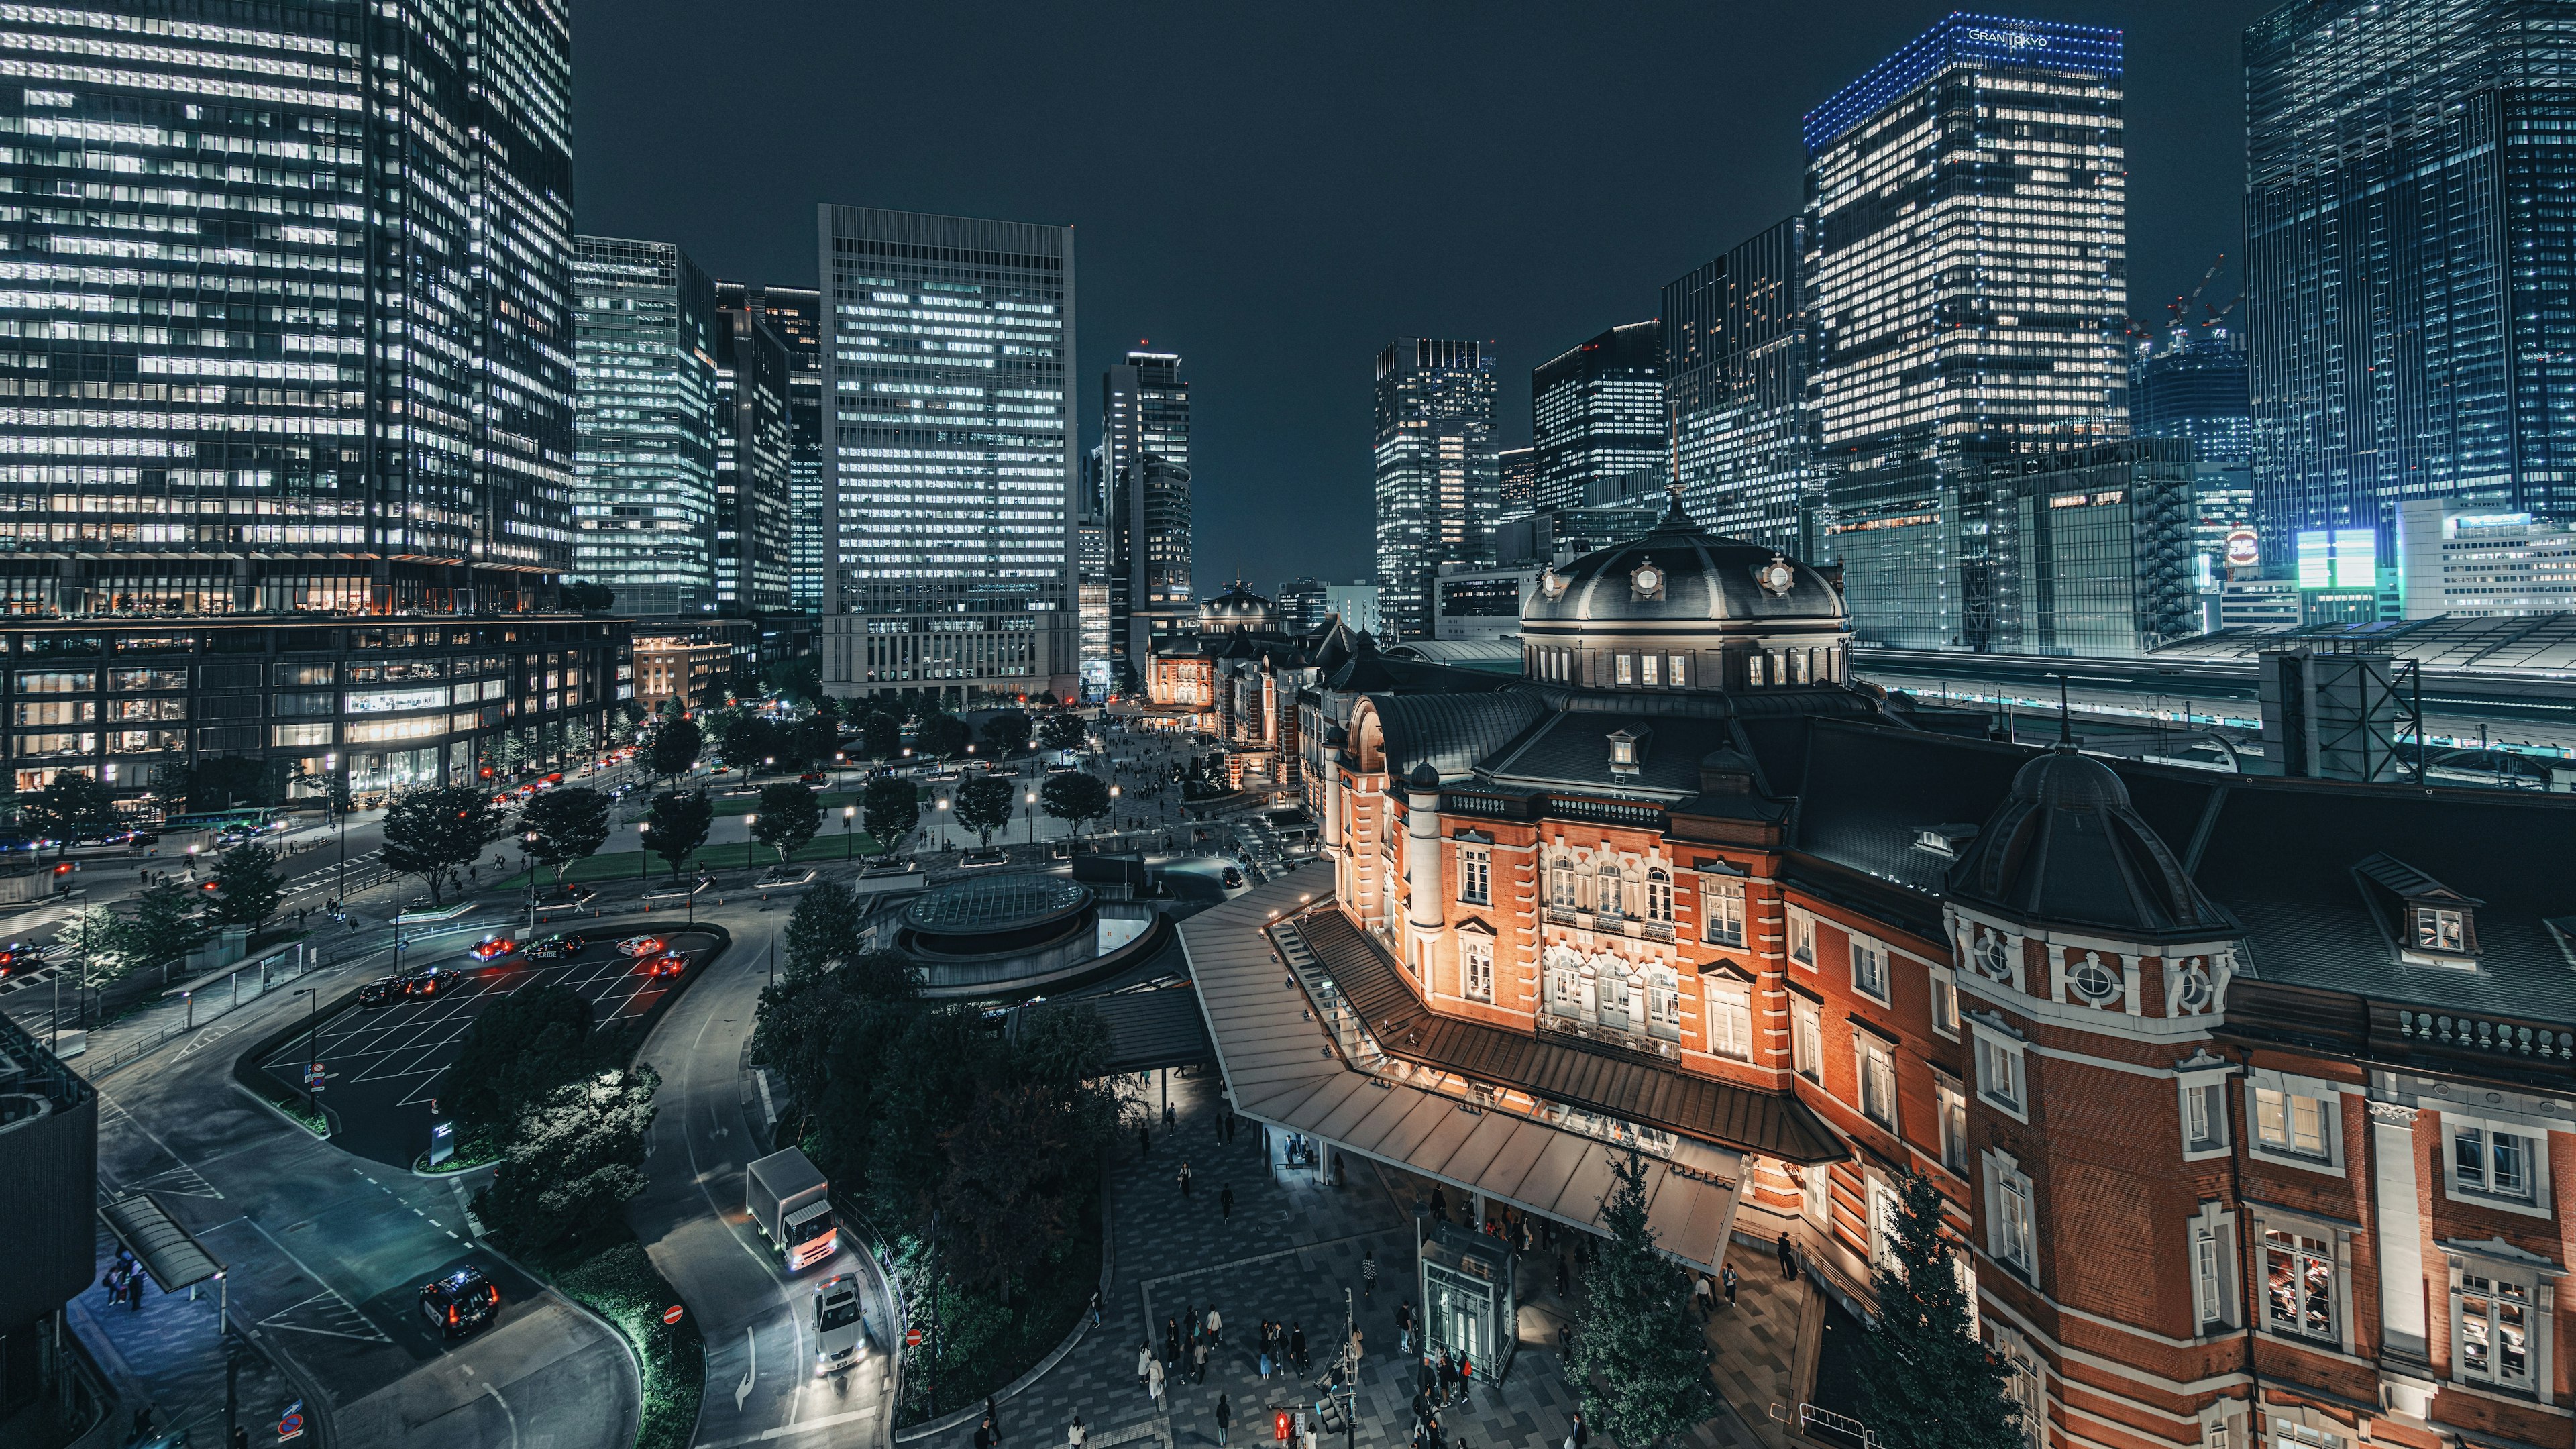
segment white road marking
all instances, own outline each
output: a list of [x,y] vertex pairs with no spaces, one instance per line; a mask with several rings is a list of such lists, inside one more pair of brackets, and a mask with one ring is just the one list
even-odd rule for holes
[[519,1444],[519,1431],[515,1414],[497,1389],[487,1381],[483,1386],[485,1392],[498,1404],[502,1407],[509,1424],[513,1449]]
[[744,1376],[736,1387],[734,1398],[738,1414],[745,1400],[752,1389],[757,1369],[757,1350],[756,1329],[746,1326],[747,1364]]

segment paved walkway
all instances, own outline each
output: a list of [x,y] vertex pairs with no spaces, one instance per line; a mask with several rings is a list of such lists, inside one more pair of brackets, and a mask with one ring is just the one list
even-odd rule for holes
[[[191,1445],[220,1446],[224,1441],[226,1388],[218,1325],[219,1285],[209,1281],[192,1298],[187,1290],[166,1294],[155,1285],[143,1290],[139,1308],[108,1303],[105,1289],[94,1284],[75,1298],[68,1311],[69,1324],[109,1375],[121,1402],[110,1411],[121,1439],[138,1405],[152,1406],[156,1428],[185,1430]],[[252,1443],[275,1443],[279,1415],[300,1393],[259,1347],[246,1345],[236,1375],[237,1422],[248,1429]],[[102,1226],[97,1233],[100,1275],[114,1262],[115,1244]],[[249,1327],[237,1312],[236,1330]]]
[[[1133,1141],[1122,1144],[1111,1172],[1115,1265],[1103,1317],[1055,1368],[999,1408],[1005,1444],[1014,1449],[1060,1446],[1077,1412],[1093,1445],[1151,1437],[1177,1446],[1218,1444],[1214,1412],[1220,1392],[1230,1400],[1232,1445],[1268,1444],[1273,1410],[1313,1403],[1318,1392],[1309,1381],[1257,1374],[1258,1324],[1264,1318],[1302,1326],[1318,1374],[1333,1350],[1348,1300],[1369,1349],[1360,1379],[1357,1445],[1394,1446],[1409,1442],[1413,1382],[1395,1351],[1397,1306],[1417,1296],[1411,1212],[1415,1183],[1395,1173],[1355,1169],[1341,1190],[1265,1160],[1261,1128],[1244,1121],[1234,1143],[1219,1143],[1215,1133],[1216,1080],[1212,1071],[1170,1082],[1176,1130],[1155,1129],[1151,1157],[1140,1159]],[[1740,1304],[1715,1314],[1709,1332],[1718,1383],[1732,1404],[1689,1436],[1702,1449],[1781,1449],[1786,1442],[1765,1417],[1769,1402],[1788,1403],[1800,1302],[1763,1255],[1739,1246]],[[1523,1261],[1520,1349],[1502,1385],[1477,1384],[1471,1403],[1443,1411],[1453,1449],[1555,1449],[1567,1438],[1574,1403],[1556,1346],[1564,1315],[1549,1254],[1535,1250]],[[1164,1321],[1214,1306],[1224,1317],[1223,1349],[1211,1357],[1205,1384],[1171,1381],[1168,1418],[1158,1418],[1134,1371],[1140,1343],[1162,1344]],[[907,1449],[962,1449],[972,1443],[972,1423],[907,1445]],[[1373,1248],[1379,1272],[1374,1295],[1364,1295],[1360,1264]],[[1193,1192],[1184,1198],[1174,1179],[1184,1158],[1193,1170]],[[1222,1190],[1235,1194],[1230,1220],[1219,1210]],[[1160,1105],[1159,1075],[1146,1087],[1148,1104]]]

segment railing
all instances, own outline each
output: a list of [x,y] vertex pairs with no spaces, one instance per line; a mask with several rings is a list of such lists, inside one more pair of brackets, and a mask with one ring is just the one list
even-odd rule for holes
[[1607,1047],[1661,1063],[1678,1061],[1679,1042],[1638,1035],[1621,1028],[1556,1016],[1541,1010],[1535,1021],[1535,1033],[1542,1038],[1550,1036],[1569,1038],[1593,1047]]
[[2424,1044],[2464,1052],[2485,1053],[2508,1058],[2526,1058],[2561,1066],[2576,1064],[2576,1033],[2500,1020],[2400,1009],[2396,1013],[2399,1036]]
[[1768,1406],[1767,1416],[1770,1420],[1792,1427],[1796,1432],[1824,1443],[1844,1445],[1851,1449],[1876,1449],[1880,1441],[1861,1421],[1802,1402],[1790,1413],[1777,1401]]
[[[284,984],[301,979],[334,963],[319,950],[299,949],[270,956],[230,973],[220,1007],[208,1011],[204,1022],[196,1020],[198,995],[214,996],[215,987],[182,995],[182,1022],[161,1027],[120,1045],[102,1061],[84,1064],[84,1074],[96,1080],[168,1043],[271,993]],[[243,976],[256,968],[258,977],[245,994]]]
[[1675,929],[1672,922],[1637,918],[1615,913],[1588,913],[1552,905],[1545,909],[1548,923],[1607,934],[1613,934],[1670,944],[1675,940]]
[[1545,814],[1554,817],[1645,828],[1658,828],[1663,824],[1665,813],[1660,806],[1562,797],[1554,797],[1545,806]]

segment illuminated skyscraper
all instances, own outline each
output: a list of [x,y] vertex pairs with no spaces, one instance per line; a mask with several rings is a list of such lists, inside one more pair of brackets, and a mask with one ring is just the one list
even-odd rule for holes
[[2395,511],[2405,499],[2452,499],[2460,506],[2576,517],[2576,315],[2566,303],[2576,279],[2576,215],[2564,199],[2576,184],[2576,28],[2565,0],[2301,0],[2265,15],[2247,30],[2246,305],[2257,523],[2264,560],[2312,578],[2325,569],[2345,588],[2366,582],[2360,533],[2371,537],[2370,566],[2395,560]]
[[1430,591],[1441,562],[1491,562],[1490,530],[1500,505],[1499,467],[1493,437],[1496,390],[1493,342],[1398,338],[1377,356],[1374,401],[1375,538],[1382,633],[1392,639],[1430,637]]
[[620,611],[652,616],[712,614],[719,600],[717,545],[719,423],[715,285],[682,250],[669,243],[585,236],[578,238],[577,367],[580,433],[575,573],[613,590]]
[[1178,377],[1181,360],[1175,353],[1130,350],[1122,363],[1108,367],[1103,379],[1101,465],[1109,510],[1110,571],[1109,590],[1110,636],[1119,659],[1144,680],[1151,646],[1156,639],[1196,630],[1198,617],[1193,589],[1191,541],[1190,387]]
[[1529,447],[1506,449],[1498,451],[1499,503],[1504,512],[1526,512],[1534,506],[1536,495],[1536,449]]
[[1550,359],[1532,371],[1534,502],[1539,508],[1583,506],[1608,481],[1644,472],[1659,487],[1667,466],[1663,324],[1651,320],[1612,328]]
[[2249,467],[2253,450],[2246,350],[2242,336],[2223,326],[2175,326],[2137,344],[2131,371],[2130,401],[2133,433],[2139,436],[2181,438],[2193,442],[2196,459],[2203,464],[2239,468]]
[[1073,695],[1078,689],[1074,417],[1068,370],[1075,343],[1072,228],[827,205],[819,213],[820,267],[829,299],[824,340],[825,474],[832,539],[822,675],[835,695],[914,689],[950,690],[963,702],[991,695]]
[[2058,23],[1951,14],[1807,115],[1806,272],[1827,523],[1817,551],[1842,564],[1855,631],[1867,642],[1982,649],[1992,639],[1995,574],[1976,521],[1983,510],[1961,506],[1960,469],[1970,455],[2076,444],[2126,430],[2125,156],[2120,32]]
[[787,491],[790,607],[809,614],[821,612],[823,596],[824,527],[820,357],[822,320],[818,289],[718,283],[720,305],[746,307],[762,320],[784,346],[788,368],[787,417],[789,436]]
[[1810,530],[1817,480],[1815,417],[1808,389],[1809,317],[1803,280],[1805,220],[1792,216],[1664,287],[1669,442],[1686,507],[1716,533],[1763,544],[1805,558],[1813,552]]
[[716,496],[717,597],[725,613],[776,613],[790,604],[791,477],[793,438],[790,408],[791,368],[788,351],[764,312],[754,310],[738,284],[716,284],[717,484]]

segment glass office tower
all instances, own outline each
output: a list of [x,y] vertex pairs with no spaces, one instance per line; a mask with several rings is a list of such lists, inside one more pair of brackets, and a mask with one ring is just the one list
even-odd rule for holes
[[792,431],[789,399],[791,368],[786,347],[763,314],[752,310],[740,287],[718,282],[716,319],[717,463],[716,488],[716,590],[720,608],[727,613],[775,613],[789,608]]
[[821,613],[823,594],[824,526],[820,355],[822,320],[819,290],[813,288],[758,286],[718,282],[719,305],[744,307],[757,315],[784,346],[788,366],[787,411],[789,438],[787,493],[790,607],[805,614]]
[[1389,639],[1430,638],[1430,592],[1441,562],[1491,563],[1490,531],[1500,505],[1500,473],[1494,438],[1494,343],[1399,337],[1378,353],[1374,394],[1374,468],[1375,536],[1381,633]]
[[2250,466],[2253,434],[2246,353],[2242,336],[2223,325],[2177,325],[2156,336],[2140,339],[2133,355],[2130,389],[2131,429],[2136,436],[2180,438],[2192,441],[2198,462],[2237,468]]
[[677,246],[668,243],[585,236],[579,238],[577,340],[580,437],[575,574],[614,591],[619,611],[650,616],[710,615],[719,601],[716,535],[719,438],[715,285]]
[[1103,377],[1101,466],[1108,507],[1109,573],[1109,632],[1120,660],[1143,681],[1153,641],[1197,629],[1191,550],[1190,387],[1177,377],[1182,359],[1174,353],[1130,350],[1124,361],[1107,369]]
[[[1536,507],[1575,507],[1602,500],[1602,485],[1640,473],[1650,475],[1649,486],[1661,486],[1666,462],[1663,322],[1651,320],[1614,327],[1548,360],[1532,371],[1534,498]],[[1629,486],[1619,492],[1645,491]]]
[[[446,691],[277,696],[256,651],[292,644],[297,678],[327,685],[391,666],[334,655],[452,631],[313,628],[257,630],[256,620],[519,615],[556,608],[556,574],[569,562],[574,451],[569,13],[562,0],[65,1],[0,8],[0,121],[6,290],[0,290],[0,614],[18,620],[148,621],[162,669],[73,671],[100,695],[39,713],[90,727],[7,738],[19,789],[75,767],[129,793],[212,757],[254,762],[275,788],[314,791],[333,773],[361,792],[463,776],[486,741],[571,719],[560,679],[522,708],[450,709]],[[61,636],[92,654],[147,647],[139,634]],[[244,655],[220,671],[183,662],[220,636]],[[602,705],[595,677],[573,693],[594,727]],[[113,686],[149,679],[158,696],[123,698]],[[100,719],[153,720],[152,727],[100,732]]]
[[1506,513],[1529,511],[1534,506],[1536,497],[1536,452],[1534,448],[1517,448],[1498,451],[1499,504]]
[[1959,505],[1956,474],[1964,456],[2080,442],[2126,430],[2125,161],[2120,33],[2058,23],[1952,14],[1807,115],[1807,276],[1814,337],[1811,361],[1829,517],[1817,552],[1843,564],[1855,631],[1863,641],[1915,647],[1984,648],[1991,634],[1993,572],[1973,516]]
[[1804,558],[1813,553],[1809,533],[1816,493],[1816,431],[1808,391],[1808,316],[1803,279],[1805,221],[1792,216],[1665,286],[1662,306],[1667,352],[1668,440],[1676,476],[1692,515],[1720,534],[1742,538]]
[[819,209],[820,268],[830,294],[824,341],[826,479],[831,535],[823,679],[834,694],[937,689],[966,704],[982,697],[1076,693],[1078,656],[1074,527],[1075,433],[1069,371],[1075,340],[1072,228],[827,205]]
[[2576,314],[2566,303],[2576,279],[2576,216],[2564,199],[2576,180],[2576,31],[2562,0],[2301,0],[2269,13],[2247,30],[2247,302],[2254,482],[2263,556],[2277,568],[2295,562],[2302,540],[2370,531],[2378,559],[2394,558],[2394,512],[2405,499],[2454,499],[2490,508],[2563,516],[2576,512]]

